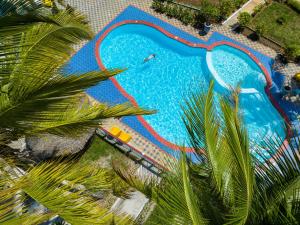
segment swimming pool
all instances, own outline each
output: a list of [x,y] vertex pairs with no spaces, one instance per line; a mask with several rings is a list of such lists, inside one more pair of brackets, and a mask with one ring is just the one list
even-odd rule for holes
[[[230,88],[240,84],[242,89],[240,97],[240,110],[246,125],[252,145],[261,145],[256,141],[271,136],[275,133],[284,139],[286,135],[284,127],[284,120],[271,103],[265,92],[267,81],[261,68],[245,52],[228,45],[222,45],[211,47],[190,46],[167,36],[155,28],[142,24],[126,24],[115,28],[106,34],[99,47],[98,51],[101,62],[105,68],[128,68],[125,72],[115,77],[117,83],[128,98],[139,106],[158,110],[158,113],[150,116],[144,116],[144,120],[167,142],[179,145],[188,144],[186,131],[181,118],[181,110],[180,106],[191,91],[207,88],[211,78],[216,80],[215,91],[221,95],[226,95],[230,92]],[[152,53],[156,54],[156,58],[146,63],[142,61]]]

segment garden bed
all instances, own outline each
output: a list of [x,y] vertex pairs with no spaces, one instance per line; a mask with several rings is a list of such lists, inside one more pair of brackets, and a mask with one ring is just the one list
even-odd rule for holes
[[[176,2],[189,5],[196,7],[202,6],[201,5],[203,1],[204,0],[175,0],[175,2]],[[220,1],[218,0],[209,0],[208,2],[214,5],[218,5]]]
[[193,26],[197,28],[205,22],[219,23],[223,21],[248,0],[196,0],[161,0],[153,0],[152,8],[156,11],[160,13],[166,14],[169,18],[175,18],[183,22],[183,24]]

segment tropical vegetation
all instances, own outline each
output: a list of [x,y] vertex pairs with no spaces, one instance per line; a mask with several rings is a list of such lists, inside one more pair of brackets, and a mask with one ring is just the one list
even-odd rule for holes
[[[197,27],[201,26],[204,22],[208,21],[218,23],[222,21],[228,17],[231,13],[247,1],[242,0],[238,1],[230,0],[210,1],[190,0],[170,1],[166,0],[154,0],[152,4],[152,8],[159,13],[163,13],[172,18],[175,18],[183,22],[183,24]],[[186,6],[182,5],[183,2]],[[182,4],[176,4],[180,2]]]
[[[116,181],[121,189],[116,188],[115,192],[126,198],[126,189],[110,170],[98,168],[92,168],[88,165],[78,165],[73,159],[71,163],[63,160],[46,162],[32,167],[26,164],[20,165],[15,155],[11,154],[9,146],[11,142],[27,135],[36,135],[47,133],[58,135],[66,135],[74,137],[92,127],[97,127],[106,118],[149,113],[151,112],[126,104],[111,106],[100,103],[90,104],[84,93],[86,89],[123,71],[121,70],[94,71],[86,73],[66,74],[65,64],[75,52],[74,46],[85,40],[91,39],[93,34],[83,15],[73,9],[55,7],[55,10],[46,8],[41,5],[37,5],[27,0],[9,0],[1,2],[0,33],[0,91],[0,142],[1,146],[0,175],[0,224],[38,224],[55,215],[59,215],[73,224],[131,224],[129,219],[116,216],[93,201],[89,196],[88,191],[106,189],[115,187]],[[35,212],[27,203],[32,199],[47,208],[46,212],[42,214]],[[55,2],[53,6],[60,4]]]
[[[247,133],[238,112],[238,96],[235,92],[230,100],[221,96],[218,101],[213,93],[213,84],[211,84],[207,94],[195,93],[187,100],[183,110],[183,117],[190,139],[191,146],[195,149],[195,154],[198,159],[198,163],[193,163],[187,155],[183,152],[178,164],[173,165],[173,169],[162,176],[162,180],[158,183],[153,180],[147,180],[141,181],[137,178],[125,173],[123,169],[116,166],[116,169],[123,179],[143,192],[157,204],[153,214],[146,224],[182,225],[193,224],[193,225],[208,224],[214,225],[219,224],[283,225],[290,224],[299,224],[300,220],[299,196],[300,192],[300,175],[299,138],[289,145],[281,146],[282,140],[276,136],[264,141],[260,148],[250,151],[250,145]],[[269,158],[260,152],[263,145],[267,149],[277,150],[277,154]],[[220,104],[222,112],[219,116],[214,105]]]

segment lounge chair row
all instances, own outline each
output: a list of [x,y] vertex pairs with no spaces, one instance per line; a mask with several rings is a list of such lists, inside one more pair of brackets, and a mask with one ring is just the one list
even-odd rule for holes
[[145,158],[140,152],[128,144],[128,143],[132,138],[132,136],[123,131],[117,127],[113,127],[107,132],[106,130],[99,128],[96,130],[96,134],[103,138],[104,140],[118,148],[119,150],[128,156],[135,161],[139,163],[152,172],[156,174],[160,174],[162,171],[154,165],[154,163]]

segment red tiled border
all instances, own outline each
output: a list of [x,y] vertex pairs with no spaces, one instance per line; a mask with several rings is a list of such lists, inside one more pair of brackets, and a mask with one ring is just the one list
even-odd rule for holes
[[[109,33],[116,28],[128,24],[140,24],[149,26],[156,29],[161,32],[165,35],[172,39],[176,40],[187,45],[191,47],[198,48],[204,48],[209,51],[218,46],[223,45],[227,45],[236,48],[240,50],[249,56],[260,68],[262,70],[267,82],[265,89],[265,91],[270,100],[273,105],[278,111],[284,119],[287,124],[290,124],[288,117],[278,103],[271,94],[270,89],[272,85],[272,79],[268,71],[264,66],[249,50],[231,42],[225,41],[214,42],[214,43],[210,45],[193,43],[172,34],[161,27],[147,21],[139,20],[125,20],[115,24],[108,28],[99,38],[96,43],[95,50],[96,59],[99,66],[101,70],[106,70],[106,69],[102,62],[100,53],[99,48],[102,42]],[[142,116],[137,116],[138,119],[149,132],[160,142],[165,145],[174,150],[179,150],[181,146],[178,146],[168,141],[159,135],[148,123]],[[138,106],[136,100],[123,89],[116,79],[112,77],[110,79],[123,96],[127,98],[134,106]],[[288,131],[286,138],[283,143],[280,149],[288,143],[287,138],[291,136],[291,131],[289,126],[287,126]],[[275,155],[275,157],[280,156],[281,152],[279,150]],[[188,153],[194,150],[191,148],[187,148]]]

